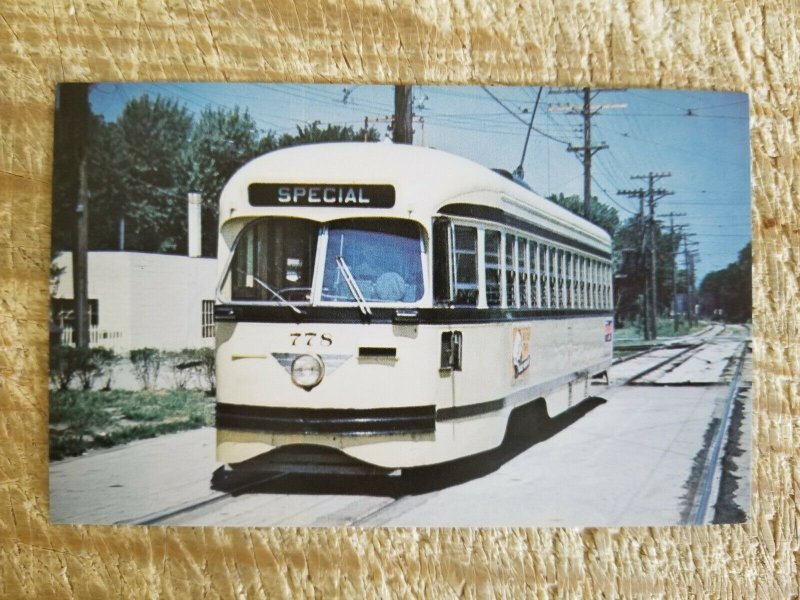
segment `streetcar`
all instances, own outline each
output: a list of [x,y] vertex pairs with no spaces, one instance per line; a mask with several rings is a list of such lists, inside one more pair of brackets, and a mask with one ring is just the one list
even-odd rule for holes
[[433,149],[385,142],[306,145],[275,151],[250,161],[232,176],[221,193],[218,252],[219,280],[215,309],[217,393],[216,416],[217,458],[228,470],[258,463],[267,470],[399,473],[404,469],[454,460],[499,447],[517,408],[544,398],[551,417],[587,394],[590,377],[606,372],[611,363],[613,334],[611,240],[605,231],[538,195],[510,177],[458,156]]

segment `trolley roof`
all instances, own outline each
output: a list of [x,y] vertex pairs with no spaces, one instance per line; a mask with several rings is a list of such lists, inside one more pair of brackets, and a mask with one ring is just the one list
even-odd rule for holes
[[[590,239],[601,247],[610,245],[610,238],[604,230],[486,167],[465,158],[434,149],[402,144],[385,143],[344,142],[304,145],[274,151],[252,160],[237,171],[223,189],[220,200],[220,222],[235,218],[284,214],[301,215],[322,221],[350,216],[355,217],[400,216],[415,219],[425,224],[444,205],[454,203],[472,203],[491,206],[531,221],[544,220],[552,227]],[[338,210],[327,207],[252,206],[249,201],[248,188],[253,183],[292,185],[392,185],[395,190],[395,202],[393,208],[373,208],[351,207]]]

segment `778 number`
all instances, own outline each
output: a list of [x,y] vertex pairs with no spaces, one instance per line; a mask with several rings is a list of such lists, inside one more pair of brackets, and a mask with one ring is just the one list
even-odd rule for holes
[[294,346],[302,345],[309,346],[315,345],[324,346],[328,346],[332,345],[332,338],[330,334],[324,333],[321,334],[310,332],[308,333],[289,333],[292,340],[291,345]]

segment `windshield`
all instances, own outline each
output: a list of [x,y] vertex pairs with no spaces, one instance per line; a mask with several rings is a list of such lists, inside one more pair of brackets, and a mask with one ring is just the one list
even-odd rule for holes
[[309,220],[290,218],[263,218],[247,226],[238,240],[228,273],[223,284],[223,289],[232,301],[302,302],[309,303],[310,298],[315,256],[320,224]]
[[323,228],[327,228],[327,249],[322,272],[320,299],[324,302],[361,303],[365,302],[404,303],[416,302],[423,297],[422,252],[422,228],[417,224],[406,220],[365,218],[334,221],[326,225],[306,219],[279,217],[265,217],[248,224],[239,235],[228,270],[219,290],[224,301],[277,303],[292,306],[311,303],[317,244]]
[[[420,300],[423,294],[421,229],[419,225],[409,221],[382,219],[355,219],[330,223],[321,296],[322,301],[354,302],[359,294],[368,302],[410,303]],[[352,274],[353,288],[347,283],[348,272]]]

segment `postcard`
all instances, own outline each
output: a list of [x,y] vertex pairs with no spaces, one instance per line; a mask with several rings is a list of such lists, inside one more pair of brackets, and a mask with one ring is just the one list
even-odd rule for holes
[[253,83],[99,83],[58,85],[56,100],[50,300],[50,508],[52,522],[244,526],[513,527],[662,526],[744,522],[750,513],[752,404],[750,159],[747,94],[721,92],[589,88]]

